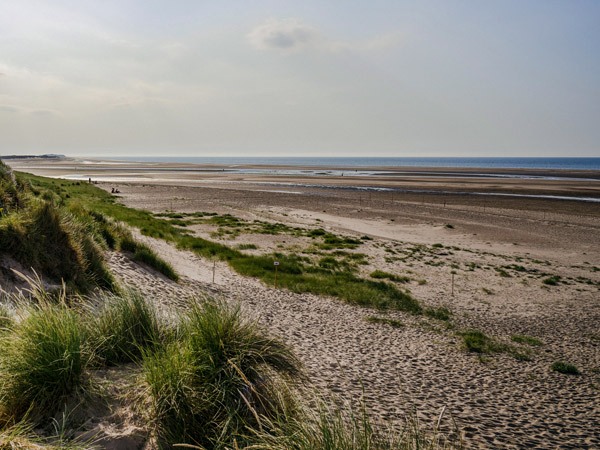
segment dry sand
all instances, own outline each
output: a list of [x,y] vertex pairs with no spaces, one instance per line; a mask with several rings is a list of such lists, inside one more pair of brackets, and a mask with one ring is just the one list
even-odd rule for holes
[[[159,251],[184,276],[178,285],[132,263],[121,254],[112,254],[109,261],[122,280],[153,296],[164,311],[172,313],[185,306],[190,296],[207,292],[239,303],[253,317],[289,343],[300,356],[315,387],[357,404],[362,395],[370,411],[400,426],[406,414],[416,411],[426,427],[433,423],[444,406],[463,433],[466,448],[600,448],[600,203],[524,198],[486,197],[452,193],[385,192],[345,189],[351,185],[454,191],[505,192],[600,197],[600,182],[588,179],[599,175],[587,172],[582,180],[511,180],[431,175],[407,178],[293,177],[259,175],[168,172],[134,171],[129,177],[108,168],[94,179],[128,180],[99,183],[105,189],[120,188],[120,202],[155,212],[173,211],[228,213],[244,219],[280,222],[294,226],[325,229],[350,236],[372,237],[353,252],[366,253],[369,264],[361,269],[366,277],[375,268],[412,278],[405,287],[426,306],[446,306],[453,312],[452,327],[433,319],[398,313],[384,313],[345,304],[335,299],[275,289],[234,273],[223,263],[217,263],[214,284],[212,280],[213,263],[150,238],[140,237]],[[531,361],[520,361],[505,353],[481,357],[466,352],[456,331],[474,327],[508,344],[515,333],[536,337],[543,343],[540,347],[519,346],[531,350]],[[213,237],[231,245],[254,243],[260,247],[254,252],[301,251],[309,243],[286,234],[272,236],[244,234]],[[582,371],[580,376],[569,376],[550,371],[551,364],[562,359],[574,364]],[[366,322],[367,316],[384,316],[400,320],[405,325],[400,328]],[[27,171],[48,175],[65,175],[65,169],[48,169],[46,163],[42,169],[29,164]],[[194,225],[193,232],[207,238],[217,229],[209,225]],[[541,281],[548,275],[560,275],[568,284],[549,286]],[[86,175],[85,166],[74,164],[66,173]],[[452,271],[456,272],[452,296]]]

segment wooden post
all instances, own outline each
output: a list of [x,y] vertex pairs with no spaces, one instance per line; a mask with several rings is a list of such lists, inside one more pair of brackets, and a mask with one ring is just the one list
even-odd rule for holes
[[454,296],[454,277],[455,273],[453,271],[451,274],[451,294],[453,298]]
[[277,261],[274,262],[275,270],[275,289],[277,289],[277,280],[278,270],[279,262]]
[[213,266],[212,281],[213,285],[215,283],[215,279],[216,263],[216,259],[213,259]]

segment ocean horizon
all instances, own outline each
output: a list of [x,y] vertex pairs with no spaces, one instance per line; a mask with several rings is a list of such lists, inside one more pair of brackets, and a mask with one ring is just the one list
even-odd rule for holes
[[132,156],[128,157],[106,157],[101,159],[134,162],[153,162],[176,163],[207,164],[236,166],[245,165],[302,166],[337,167],[389,167],[471,168],[494,169],[545,169],[568,170],[600,170],[600,157],[521,157],[517,158],[513,157],[197,157],[177,156],[161,157],[155,156],[149,157]]

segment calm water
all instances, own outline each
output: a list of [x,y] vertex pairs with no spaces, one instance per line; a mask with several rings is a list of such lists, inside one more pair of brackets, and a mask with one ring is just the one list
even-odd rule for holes
[[233,166],[240,165],[271,165],[294,166],[353,167],[421,167],[472,168],[481,168],[490,169],[499,168],[538,169],[587,170],[600,170],[600,158],[481,158],[384,158],[356,158],[346,157],[330,158],[286,157],[275,158],[267,157],[134,157],[118,158],[110,157],[114,160],[153,162],[174,162],[204,164],[227,165]]

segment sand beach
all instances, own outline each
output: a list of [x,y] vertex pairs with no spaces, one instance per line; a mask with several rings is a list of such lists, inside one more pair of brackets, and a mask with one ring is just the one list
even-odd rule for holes
[[[335,395],[342,402],[363,403],[377,416],[399,426],[413,411],[423,424],[434,424],[443,410],[443,429],[458,429],[467,448],[600,448],[600,174],[596,171],[502,170],[408,168],[293,167],[267,166],[237,167],[67,159],[54,161],[24,160],[6,161],[14,170],[93,183],[110,192],[117,188],[116,199],[126,205],[158,213],[193,213],[201,211],[233,216],[248,224],[258,221],[309,229],[321,228],[343,236],[369,238],[349,253],[362,253],[361,275],[367,277],[376,269],[407,278],[398,283],[427,307],[446,307],[452,314],[450,322],[398,312],[382,312],[343,303],[337,299],[289,292],[234,273],[224,262],[215,263],[148,237],[138,237],[158,251],[182,276],[182,281],[174,283],[116,253],[110,255],[110,264],[122,281],[155,296],[165,312],[184,303],[198,291],[241,303],[245,311],[291,345],[306,367],[311,382],[320,391]],[[214,224],[200,223],[186,227],[195,235],[260,254],[305,252],[311,245],[307,238],[286,234],[258,234],[243,230],[233,233]],[[479,330],[515,350],[488,354],[467,352],[460,334],[465,330]],[[566,361],[578,367],[581,375],[569,376],[550,369],[556,361]]]

